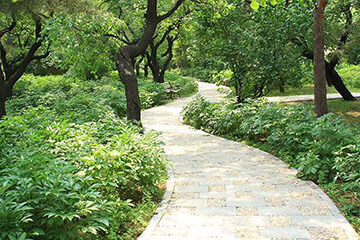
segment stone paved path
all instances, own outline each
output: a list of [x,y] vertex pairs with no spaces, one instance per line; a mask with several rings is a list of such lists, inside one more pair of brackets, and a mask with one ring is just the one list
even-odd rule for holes
[[[268,101],[271,102],[296,102],[309,101],[313,101],[314,99],[314,95],[299,95],[297,96],[291,96],[273,97],[267,97]],[[341,95],[339,94],[327,94],[327,99],[330,100],[338,99],[342,99]],[[352,93],[355,98],[360,98],[360,93]]]
[[[165,148],[168,158],[173,163],[173,170],[162,205],[144,233],[139,239],[154,240],[169,240],[266,239],[358,239],[357,234],[331,201],[315,184],[297,179],[295,170],[291,170],[283,162],[271,155],[239,143],[216,137],[182,124],[180,117],[180,113],[183,106],[190,98],[178,100],[163,106],[147,110],[143,114],[143,122],[146,128],[163,132],[161,138],[166,143]],[[199,83],[200,93],[212,101],[217,101],[222,98],[213,84]]]

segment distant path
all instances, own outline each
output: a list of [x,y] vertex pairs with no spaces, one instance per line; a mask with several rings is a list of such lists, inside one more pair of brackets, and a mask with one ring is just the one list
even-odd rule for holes
[[[289,169],[285,163],[271,155],[243,144],[211,135],[182,124],[180,117],[180,113],[183,107],[192,98],[186,98],[158,107],[144,111],[143,116],[143,123],[146,128],[162,132],[161,139],[166,143],[165,148],[168,159],[173,165],[173,171],[170,175],[164,201],[140,239],[145,240],[211,240],[260,239],[345,239],[358,240],[357,235],[351,226],[323,191],[311,182],[302,181],[296,178],[296,171]],[[200,93],[211,101],[219,101],[222,96],[217,92],[215,84],[199,83]]]
[[[288,96],[270,97],[266,97],[266,100],[267,98],[269,102],[296,102],[309,101],[313,101],[314,99],[314,95],[300,95],[296,96]],[[338,99],[342,99],[341,95],[339,94],[327,94],[327,99],[330,100]],[[352,93],[352,95],[356,98],[360,98],[360,93]]]

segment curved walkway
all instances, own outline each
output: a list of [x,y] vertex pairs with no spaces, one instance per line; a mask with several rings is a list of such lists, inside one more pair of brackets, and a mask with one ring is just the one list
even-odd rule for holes
[[[314,95],[298,95],[296,96],[289,96],[271,97],[266,97],[266,99],[270,102],[284,102],[282,103],[291,102],[295,102],[310,101],[314,101]],[[329,100],[342,99],[342,97],[340,94],[334,93],[336,94],[327,94],[327,99]],[[356,98],[360,98],[360,93],[352,93],[352,95]]]
[[[166,143],[165,148],[166,153],[173,166],[164,199],[157,213],[151,221],[148,227],[139,239],[146,240],[168,240],[263,239],[358,239],[357,234],[328,197],[315,184],[297,179],[295,170],[289,169],[286,164],[269,154],[242,144],[211,135],[182,124],[180,114],[182,108],[191,98],[178,100],[166,105],[144,111],[143,116],[143,123],[146,128],[162,132],[161,139]],[[199,83],[200,93],[212,101],[218,101],[222,95],[216,91],[216,85],[204,83]]]

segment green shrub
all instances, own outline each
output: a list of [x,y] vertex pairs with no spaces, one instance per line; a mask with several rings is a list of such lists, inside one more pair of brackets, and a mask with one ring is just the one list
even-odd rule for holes
[[[156,207],[155,200],[159,199],[162,192],[159,187],[166,178],[166,163],[161,145],[157,140],[157,135],[151,132],[143,134],[141,130],[122,119],[126,111],[126,104],[121,83],[113,80],[111,76],[100,81],[85,81],[57,76],[39,77],[27,75],[15,89],[16,96],[8,101],[9,117],[0,123],[0,239],[134,239],[141,231],[145,225],[145,220],[151,216]],[[159,85],[144,83],[142,87],[154,97],[154,102],[159,103],[160,94]]]
[[166,81],[170,82],[173,87],[176,88],[180,89],[180,94],[183,98],[184,97],[192,95],[198,91],[198,86],[195,79],[190,77],[186,77],[182,76],[179,70],[172,70],[166,72],[165,81]]
[[166,94],[165,89],[163,85],[158,83],[147,81],[149,82],[144,82],[140,83],[139,87],[141,104],[143,109],[149,108],[163,104],[166,102]]

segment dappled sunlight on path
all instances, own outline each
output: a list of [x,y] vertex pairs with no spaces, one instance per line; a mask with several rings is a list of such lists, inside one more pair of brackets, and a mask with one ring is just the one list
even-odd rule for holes
[[[327,196],[315,184],[297,179],[295,170],[289,169],[286,164],[269,154],[240,143],[216,137],[182,124],[180,114],[182,108],[191,98],[177,100],[169,104],[144,111],[143,116],[143,123],[146,128],[162,132],[161,139],[166,143],[164,147],[169,160],[173,167],[168,185],[167,193],[161,207],[140,239],[159,240],[237,239],[358,239],[357,235],[350,225]],[[220,101],[222,97],[213,84],[199,83],[199,92],[210,101]]]

